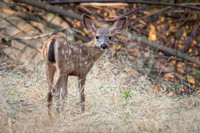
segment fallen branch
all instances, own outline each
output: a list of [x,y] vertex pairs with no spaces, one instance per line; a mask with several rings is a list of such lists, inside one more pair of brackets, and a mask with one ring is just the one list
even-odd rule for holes
[[39,48],[38,48],[35,46],[31,44],[20,38],[15,37],[11,37],[11,38],[7,40],[4,38],[0,39],[3,41],[0,41],[0,44],[3,44],[8,46],[11,47],[11,45],[10,45],[13,40],[15,40],[25,45],[25,46],[29,46],[28,47],[33,49],[37,51],[38,52],[42,53],[42,50]]
[[11,43],[14,39],[15,40],[29,47],[30,48],[31,48],[41,53],[42,52],[41,49],[40,49],[33,45],[20,38],[16,37],[14,37],[6,32],[6,29],[5,28],[0,31],[4,31],[2,32],[0,38],[1,36],[0,40],[0,44],[3,44],[8,46],[11,47]]
[[22,3],[35,7],[42,9],[46,11],[62,15],[68,17],[73,18],[71,19],[75,19],[81,21],[82,19],[81,15],[75,13],[69,12],[63,9],[53,6],[50,5],[46,3],[36,1],[30,0],[13,0],[14,2],[18,2]]
[[183,59],[197,64],[200,65],[200,61],[195,59],[196,58],[193,58],[181,52],[182,51],[172,49],[164,46],[160,44],[158,44],[154,42],[150,41],[138,36],[134,35],[130,33],[129,32],[127,36],[129,37],[134,41],[136,41],[149,46],[155,48],[156,48],[156,49],[169,54],[175,56],[176,56]]

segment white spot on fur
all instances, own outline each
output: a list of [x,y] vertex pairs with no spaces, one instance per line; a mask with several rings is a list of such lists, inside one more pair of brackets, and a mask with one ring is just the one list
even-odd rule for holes
[[86,58],[81,58],[81,61],[84,61],[85,59]]
[[64,44],[65,45],[68,43],[65,41]]
[[75,55],[73,55],[73,58],[77,59],[77,56]]
[[70,45],[70,49],[71,47],[74,51],[78,51],[78,48],[76,46],[72,45]]
[[59,58],[58,57],[58,44],[59,44],[56,40],[55,43],[54,47],[55,51],[55,59]]
[[86,66],[87,62],[87,61],[85,61],[84,63]]
[[68,51],[70,56],[71,53],[71,50]]
[[78,51],[80,49],[77,47],[75,47],[75,51]]
[[66,53],[65,52],[63,48],[62,50],[62,54]]
[[90,63],[88,63],[87,66],[88,67],[92,64]]
[[[48,51],[49,51],[49,47],[50,47],[51,42],[50,40],[47,44]],[[46,43],[46,42],[45,41],[45,43]]]

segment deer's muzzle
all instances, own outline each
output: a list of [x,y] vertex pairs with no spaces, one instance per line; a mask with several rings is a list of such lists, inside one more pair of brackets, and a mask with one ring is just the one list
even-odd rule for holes
[[103,43],[105,44],[103,44],[100,46],[102,49],[106,49],[108,47],[107,44]]

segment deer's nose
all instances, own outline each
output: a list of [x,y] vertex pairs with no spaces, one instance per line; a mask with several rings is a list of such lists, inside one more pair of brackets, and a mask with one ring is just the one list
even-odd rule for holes
[[102,49],[106,49],[107,48],[107,44],[103,43],[105,44],[103,44],[100,46]]

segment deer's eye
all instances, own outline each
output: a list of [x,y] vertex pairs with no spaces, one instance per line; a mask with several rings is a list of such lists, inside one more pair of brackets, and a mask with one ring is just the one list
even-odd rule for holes
[[107,37],[109,38],[110,41],[112,37],[111,36]]
[[96,36],[97,41],[99,38],[99,36]]

